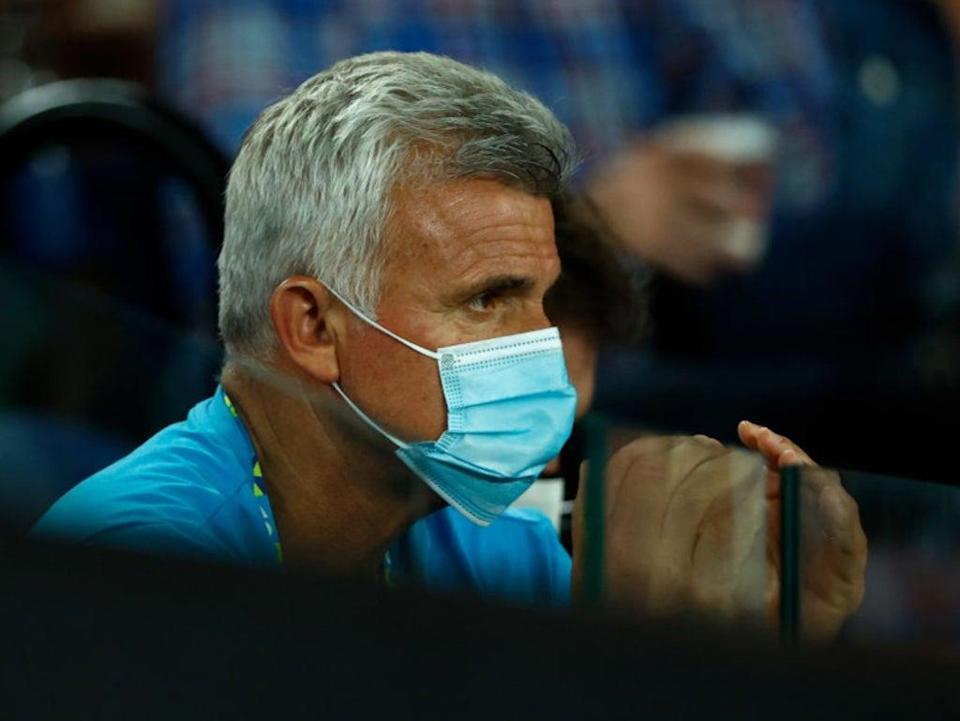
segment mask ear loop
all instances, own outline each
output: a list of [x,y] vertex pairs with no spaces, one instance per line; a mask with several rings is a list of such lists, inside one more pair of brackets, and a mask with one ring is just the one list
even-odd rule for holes
[[328,291],[339,300],[359,318],[363,321],[397,341],[414,351],[420,354],[436,360],[440,360],[440,354],[436,352],[422,347],[400,336],[371,319],[361,312],[341,295],[329,286],[324,284]]
[[352,401],[342,389],[337,382],[333,382],[332,386],[354,412],[372,428],[378,432],[400,449],[407,449],[410,444],[402,441],[386,431],[363,411]]
[[[324,283],[327,290],[363,321],[419,354],[438,360],[440,355],[403,338],[369,318],[348,301],[340,294],[328,285]],[[386,431],[363,411],[343,390],[337,381],[331,385],[348,405],[361,419],[400,449],[409,449],[409,444],[397,438]]]

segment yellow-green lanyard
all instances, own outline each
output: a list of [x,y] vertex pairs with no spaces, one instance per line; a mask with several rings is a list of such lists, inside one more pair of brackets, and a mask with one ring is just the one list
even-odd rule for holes
[[[258,460],[255,455],[252,460],[252,477],[251,492],[261,515],[265,531],[276,550],[277,563],[283,563],[283,552],[269,500],[262,487],[263,481],[263,474]],[[390,587],[397,585],[396,570],[389,551],[385,555],[383,563],[383,579],[385,584]],[[239,423],[241,422],[237,411],[229,395],[224,392],[223,396],[225,404],[232,417]]]
[[[264,528],[269,540],[274,546],[278,563],[283,563],[283,552],[269,500],[262,487],[263,481],[263,474],[258,460],[255,455],[252,460],[252,480],[250,490],[260,513]],[[225,392],[223,396],[225,404],[232,417],[241,422],[237,411],[230,397]]]

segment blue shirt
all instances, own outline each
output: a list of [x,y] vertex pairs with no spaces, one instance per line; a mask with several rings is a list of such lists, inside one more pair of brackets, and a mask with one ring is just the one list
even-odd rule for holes
[[[282,564],[282,549],[253,444],[222,387],[212,397],[193,407],[186,420],[163,429],[131,454],[85,480],[59,499],[34,526],[31,537],[201,560],[274,567]],[[472,593],[522,603],[565,604],[569,600],[570,559],[547,518],[529,510],[510,510],[486,529],[476,526],[449,507],[417,522],[390,550],[388,567],[392,579],[416,581],[435,589]]]

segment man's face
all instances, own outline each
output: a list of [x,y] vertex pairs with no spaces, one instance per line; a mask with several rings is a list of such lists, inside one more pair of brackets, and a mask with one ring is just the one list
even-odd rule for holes
[[[393,194],[393,214],[386,233],[387,260],[381,300],[377,309],[379,323],[400,336],[430,350],[466,342],[541,329],[552,325],[543,311],[543,296],[559,276],[560,264],[554,240],[552,212],[549,201],[486,179],[460,179],[418,188],[402,188]],[[345,392],[386,429],[405,440],[436,440],[446,428],[446,411],[436,361],[411,350],[354,317],[339,352],[340,382]]]

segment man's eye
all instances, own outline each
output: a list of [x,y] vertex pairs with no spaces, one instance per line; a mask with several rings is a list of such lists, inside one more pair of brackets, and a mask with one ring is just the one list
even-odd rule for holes
[[471,310],[480,311],[490,310],[495,305],[497,298],[497,294],[490,292],[484,292],[475,296],[468,301],[468,306]]

